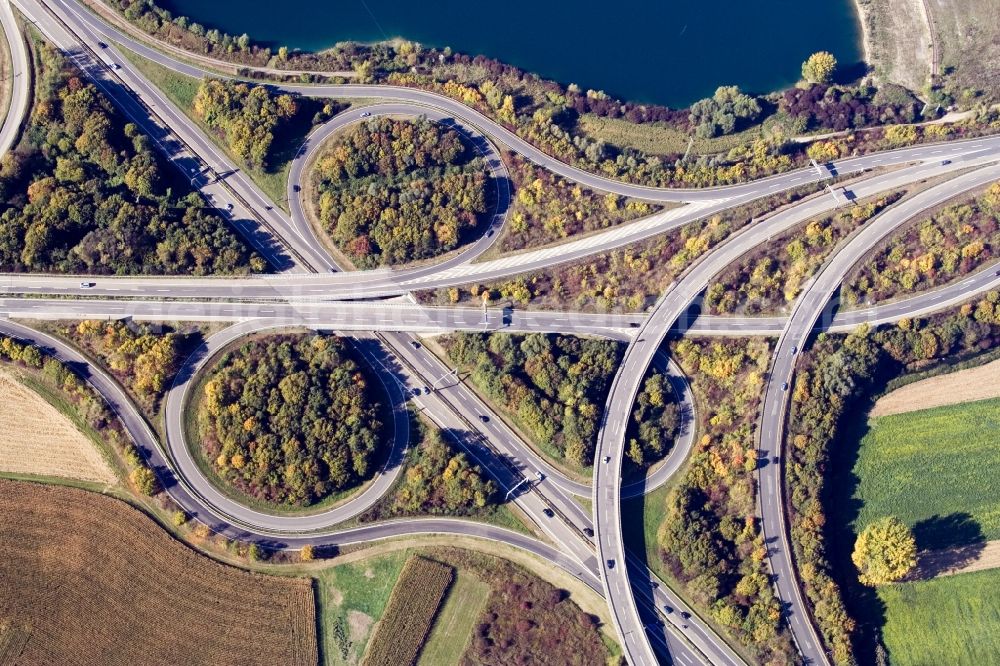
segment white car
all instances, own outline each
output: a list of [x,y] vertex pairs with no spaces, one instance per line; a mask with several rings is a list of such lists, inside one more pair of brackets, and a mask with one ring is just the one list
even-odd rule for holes
[[80,284],[80,288],[83,289],[88,289],[94,287],[96,283],[92,282],[81,282]]
[[362,118],[366,118],[371,116],[372,115],[371,112],[365,111],[360,114]]

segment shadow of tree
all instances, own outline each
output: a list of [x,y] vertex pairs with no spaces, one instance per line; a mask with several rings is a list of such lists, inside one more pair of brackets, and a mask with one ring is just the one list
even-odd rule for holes
[[913,533],[919,550],[925,550],[949,548],[959,546],[982,544],[986,540],[980,525],[968,512],[957,512],[942,516],[936,515],[916,523],[913,528]]
[[985,538],[980,525],[971,515],[965,512],[958,512],[943,516],[934,516],[916,523],[913,529],[919,552],[917,566],[907,579],[912,580],[921,580],[931,578],[953,569],[965,567],[979,558],[985,547]]

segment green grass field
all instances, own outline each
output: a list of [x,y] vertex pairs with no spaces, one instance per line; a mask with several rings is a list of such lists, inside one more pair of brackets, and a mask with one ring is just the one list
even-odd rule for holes
[[886,622],[883,629],[885,642],[893,666],[960,664],[983,666],[1000,664],[1000,579],[1000,570],[995,569],[885,587],[877,592],[886,609]]
[[409,555],[409,551],[401,551],[353,563],[345,564],[317,572],[317,611],[321,652],[325,665],[353,664],[358,662],[371,635],[374,624],[382,615],[392,590]]
[[856,533],[872,521],[882,516],[893,515],[912,526],[920,548],[937,548],[976,540],[1000,538],[1000,449],[997,445],[997,434],[1000,430],[1000,399],[991,399],[872,419],[862,441],[853,471],[859,481],[853,498],[860,502],[859,513],[853,524]]
[[459,570],[442,606],[439,610],[429,636],[422,649],[418,661],[418,666],[439,666],[458,663],[465,651],[475,624],[481,615],[492,590],[490,585],[467,571]]

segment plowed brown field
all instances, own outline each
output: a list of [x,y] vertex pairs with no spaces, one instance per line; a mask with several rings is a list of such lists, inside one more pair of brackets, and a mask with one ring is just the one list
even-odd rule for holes
[[313,589],[310,580],[267,576],[226,566],[199,554],[172,538],[148,517],[118,500],[81,490],[5,480],[0,481],[0,665],[68,664],[126,666],[165,664],[250,664],[315,665],[318,659]]

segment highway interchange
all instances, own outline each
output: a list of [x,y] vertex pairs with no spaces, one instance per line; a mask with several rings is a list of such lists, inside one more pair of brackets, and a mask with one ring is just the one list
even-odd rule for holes
[[[383,86],[279,86],[292,93],[322,97],[379,98],[386,102],[342,113],[312,133],[294,160],[287,187],[291,215],[287,215],[118,52],[116,43],[181,73],[201,78],[212,73],[173,58],[108,25],[73,0],[14,0],[14,5],[85,72],[211,202],[227,213],[234,227],[280,271],[275,275],[249,278],[95,277],[9,274],[2,276],[0,314],[9,319],[118,318],[233,322],[189,358],[166,397],[166,441],[161,443],[117,381],[65,342],[1,317],[0,332],[31,341],[79,369],[118,414],[133,439],[160,474],[169,495],[193,516],[220,533],[274,547],[297,548],[305,544],[342,545],[423,533],[458,534],[501,541],[549,560],[606,597],[621,645],[630,664],[653,664],[661,658],[683,663],[742,664],[745,659],[624,547],[620,500],[659,487],[681,468],[694,439],[693,400],[679,371],[660,352],[667,334],[778,336],[757,436],[762,457],[771,462],[759,468],[759,513],[764,534],[777,537],[768,559],[796,646],[807,663],[829,663],[800,594],[785,525],[780,454],[787,394],[781,387],[792,380],[795,357],[814,329],[849,330],[861,323],[884,323],[937,311],[1000,285],[995,266],[937,290],[858,310],[837,311],[830,302],[846,273],[885,236],[926,210],[999,178],[1000,136],[890,151],[799,170],[737,186],[699,190],[658,189],[616,182],[557,161],[464,104],[427,91]],[[196,373],[229,345],[249,334],[284,327],[360,332],[353,343],[385,385],[394,407],[394,437],[383,471],[348,502],[328,510],[291,517],[257,512],[224,495],[200,473],[184,437],[183,414]],[[788,317],[691,317],[691,308],[714,277],[746,253],[778,234],[845,203],[845,189],[818,193],[742,229],[694,262],[663,294],[649,313],[605,315],[546,311],[423,307],[408,297],[414,291],[491,280],[542,270],[625,246],[777,192],[828,182],[835,176],[851,176],[850,197],[862,198],[932,179],[934,186],[884,211],[848,239],[805,286]],[[495,176],[497,210],[488,234],[438,264],[395,270],[340,272],[305,218],[298,193],[308,162],[327,136],[365,116],[421,115],[456,126],[477,145]],[[413,334],[458,330],[544,331],[609,337],[628,343],[604,411],[592,484],[579,483],[544,460],[437,358],[422,348]],[[434,422],[507,490],[550,543],[472,521],[446,519],[393,521],[349,529],[336,527],[370,507],[394,482],[409,440],[407,402]],[[499,144],[547,169],[595,190],[680,205],[649,217],[557,246],[476,262],[499,235],[510,194]],[[652,363],[668,369],[690,415],[686,429],[666,458],[639,483],[621,484],[626,426],[641,381]],[[29,93],[26,56],[7,0],[0,0],[0,13],[15,62],[14,101],[0,133],[0,149],[10,149],[26,116]],[[593,512],[586,512],[575,497],[591,495]],[[81,298],[81,278],[94,285]],[[413,392],[434,383],[436,391]]]

